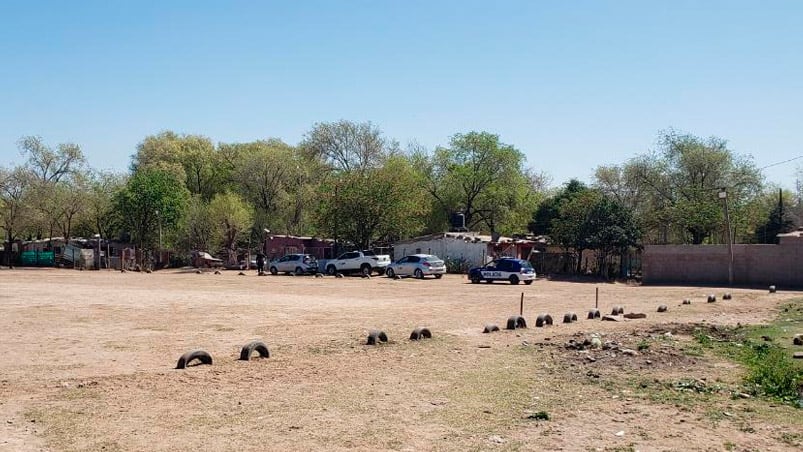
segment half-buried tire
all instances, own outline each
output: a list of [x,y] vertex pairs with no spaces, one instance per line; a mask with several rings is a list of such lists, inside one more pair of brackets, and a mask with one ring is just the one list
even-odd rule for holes
[[497,325],[493,324],[486,324],[484,327],[483,333],[489,333],[493,332],[500,331],[499,327]]
[[419,340],[423,338],[431,338],[432,336],[431,332],[428,328],[424,327],[419,327],[414,329],[409,338],[411,340]]
[[211,355],[207,352],[203,350],[194,350],[186,353],[181,356],[177,362],[176,369],[185,369],[191,362],[195,360],[199,360],[201,365],[202,364],[212,365],[212,359]]
[[540,315],[539,315],[536,320],[536,327],[542,327],[548,325],[553,325],[553,320],[550,314],[545,313]]
[[524,318],[520,316],[510,316],[507,321],[506,329],[513,330],[519,328],[527,328],[526,322]]
[[388,342],[387,336],[385,332],[378,330],[371,330],[368,335],[366,345],[375,345],[379,342]]
[[587,319],[591,319],[591,320],[602,317],[601,316],[600,311],[597,309],[590,309],[588,313]]
[[258,352],[261,358],[270,358],[270,353],[267,345],[260,341],[252,341],[242,347],[239,359],[245,361],[249,361],[254,351]]

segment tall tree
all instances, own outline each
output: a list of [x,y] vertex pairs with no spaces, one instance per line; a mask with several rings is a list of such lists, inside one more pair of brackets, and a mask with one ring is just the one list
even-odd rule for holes
[[319,230],[337,239],[352,243],[361,249],[366,249],[376,240],[384,242],[406,237],[418,231],[422,225],[422,216],[426,209],[425,198],[426,194],[419,185],[416,175],[408,159],[402,156],[391,156],[382,166],[360,172],[345,172],[330,178],[321,186],[320,196],[321,200],[317,212],[317,222]]
[[307,219],[311,212],[310,200],[314,192],[315,179],[313,173],[320,168],[319,162],[307,159],[295,148],[275,139],[249,143],[221,144],[220,148],[233,157],[232,181],[234,186],[255,209],[256,230],[265,228],[295,234],[307,232],[310,228]]
[[86,162],[85,158],[79,146],[71,143],[61,143],[54,149],[48,146],[37,136],[27,136],[20,139],[18,143],[22,153],[27,159],[27,167],[36,180],[45,183],[56,183],[78,170],[82,169]]
[[363,171],[381,165],[388,153],[398,151],[398,144],[385,138],[380,129],[369,122],[360,123],[344,120],[330,123],[316,123],[311,130],[305,137],[300,146],[309,157],[326,162],[333,170],[346,172]]
[[758,224],[755,232],[756,242],[770,244],[777,244],[779,241],[777,235],[781,233],[786,233],[792,231],[799,220],[794,213],[792,199],[794,198],[792,193],[785,193],[780,189],[767,193],[765,200],[765,215],[762,223]]
[[227,264],[237,264],[237,245],[240,239],[245,238],[252,225],[252,214],[248,205],[237,195],[230,192],[225,192],[214,197],[208,207],[209,215],[213,225],[214,237],[217,241],[227,252]]
[[[530,213],[535,206],[532,180],[524,166],[524,155],[513,146],[502,143],[497,135],[486,132],[470,132],[465,134],[456,134],[451,138],[449,147],[438,147],[431,156],[421,152],[414,155],[415,165],[421,173],[422,180],[442,218],[448,218],[454,213],[460,212],[464,215],[467,227],[475,230],[481,228],[493,232],[522,230]],[[526,211],[524,217],[518,214]]]
[[18,166],[10,170],[0,167],[0,215],[2,215],[2,226],[5,232],[6,239],[5,254],[7,267],[13,266],[12,253],[12,243],[19,235],[23,227],[27,209],[26,196],[30,186],[32,177],[30,173],[23,167]]
[[660,133],[658,151],[636,157],[620,168],[598,168],[596,185],[607,192],[618,196],[624,204],[636,210],[645,219],[644,224],[651,233],[651,240],[659,242],[677,241],[698,244],[709,238],[723,223],[723,207],[716,194],[725,187],[728,194],[728,202],[735,213],[759,193],[762,186],[762,176],[749,157],[741,156],[728,149],[726,140],[714,137],[704,139],[685,133],[670,130]]
[[116,208],[121,218],[122,226],[127,229],[140,248],[151,249],[158,243],[161,229],[170,230],[179,222],[189,197],[189,193],[185,186],[177,181],[170,172],[159,169],[143,169],[134,173],[128,181],[124,189],[118,192],[114,199]]
[[176,175],[192,194],[197,194],[207,201],[224,188],[228,174],[225,159],[218,155],[212,142],[209,138],[198,135],[181,135],[171,131],[166,131],[155,135],[146,137],[137,147],[137,152],[132,159],[132,171],[148,168],[154,168],[166,170]]

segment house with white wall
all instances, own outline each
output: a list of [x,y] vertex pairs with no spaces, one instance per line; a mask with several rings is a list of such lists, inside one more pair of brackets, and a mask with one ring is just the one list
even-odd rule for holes
[[532,253],[540,251],[546,244],[541,240],[521,239],[501,236],[497,237],[469,232],[448,232],[428,235],[395,242],[393,248],[393,257],[394,261],[411,254],[434,254],[445,260],[449,271],[465,271],[469,268],[482,265],[498,257],[511,257],[529,259]]

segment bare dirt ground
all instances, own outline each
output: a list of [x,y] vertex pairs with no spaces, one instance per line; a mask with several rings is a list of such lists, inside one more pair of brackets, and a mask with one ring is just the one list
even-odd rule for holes
[[[781,304],[803,297],[802,293],[735,289],[732,300],[721,301],[722,288],[651,287],[538,280],[534,285],[468,284],[464,277],[449,274],[441,280],[326,278],[221,274],[174,271],[149,274],[60,270],[0,270],[0,450],[408,450],[789,450],[802,447],[803,411],[766,400],[733,398],[731,388],[737,388],[743,371],[738,365],[705,353],[691,353],[691,324],[751,324],[775,319]],[[645,312],[647,319],[612,322],[585,320],[587,310],[594,307],[594,288],[600,287],[600,309],[604,314],[617,304],[628,312]],[[524,315],[531,328],[482,334],[485,322],[504,327],[507,317],[518,313],[520,294],[525,293]],[[174,370],[180,354],[198,347],[210,352],[215,364]],[[268,343],[272,357],[238,362],[240,347],[254,338]],[[576,350],[564,346],[571,338],[581,342],[594,332],[613,347],[606,350]],[[391,342],[373,347],[364,345],[368,329],[382,328]],[[407,339],[414,326],[430,326],[435,337],[415,343]],[[551,312],[556,325],[535,329],[536,314]],[[712,390],[688,392],[677,385],[690,380]],[[579,322],[559,324],[565,311],[577,312]],[[708,293],[718,294],[717,303],[704,302]],[[655,313],[659,303],[669,306],[668,313]],[[549,420],[536,419],[541,411],[548,413]],[[680,305],[683,298],[692,298],[692,305]]]

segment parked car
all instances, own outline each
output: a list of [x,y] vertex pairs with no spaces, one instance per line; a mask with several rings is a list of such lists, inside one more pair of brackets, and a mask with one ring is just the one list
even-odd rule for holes
[[275,275],[280,272],[288,273],[294,273],[298,275],[318,272],[318,266],[317,259],[313,256],[306,254],[288,254],[277,260],[271,261],[268,267],[271,274]]
[[522,281],[529,286],[536,278],[536,274],[532,266],[529,261],[521,259],[509,258],[501,258],[493,261],[482,267],[472,268],[469,272],[468,277],[471,282],[476,284],[483,280],[489,283],[498,280],[504,280],[508,281],[512,284],[517,284]]
[[365,275],[369,275],[374,271],[378,272],[381,276],[391,261],[389,255],[377,255],[371,251],[354,251],[343,253],[335,259],[331,260],[326,263],[326,273],[330,275],[334,275],[338,273],[348,273],[359,272]]
[[432,275],[439,280],[446,271],[445,262],[435,255],[421,254],[416,254],[404,257],[389,265],[385,271],[386,275],[391,278],[397,275],[404,276],[413,276],[418,279],[422,279],[428,275]]

